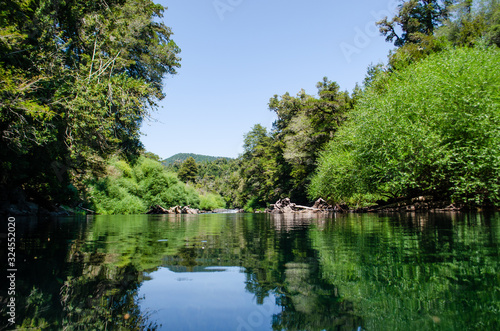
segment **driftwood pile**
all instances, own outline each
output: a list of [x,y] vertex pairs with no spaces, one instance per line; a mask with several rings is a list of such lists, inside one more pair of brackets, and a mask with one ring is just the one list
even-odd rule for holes
[[269,209],[265,212],[276,214],[292,213],[307,212],[341,212],[347,211],[340,206],[333,206],[329,205],[326,201],[320,198],[316,201],[312,207],[303,206],[292,203],[289,198],[279,199],[275,204],[271,204]]
[[188,206],[180,207],[182,206],[175,206],[168,209],[164,208],[159,205],[155,205],[157,206],[152,206],[148,212],[145,214],[198,214],[201,212],[197,209],[193,209]]

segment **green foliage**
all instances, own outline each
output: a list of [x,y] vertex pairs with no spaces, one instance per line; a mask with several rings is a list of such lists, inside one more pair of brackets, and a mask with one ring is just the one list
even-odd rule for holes
[[[200,204],[211,208],[200,207],[208,210],[229,207],[240,207],[243,205],[242,196],[239,189],[242,184],[242,179],[240,175],[240,169],[241,161],[238,159],[234,159],[193,154],[184,154],[177,154],[170,158],[162,161],[168,171],[176,172],[181,179],[186,180],[185,176],[189,170],[186,166],[181,170],[183,163],[181,160],[185,161],[190,158],[196,160],[196,173],[192,164],[193,169],[190,181],[200,193]],[[222,200],[211,195],[222,196]],[[210,192],[207,198],[203,192]]]
[[500,200],[500,75],[498,69],[500,62],[499,50],[457,49],[434,54],[419,62],[391,75],[387,83],[386,93],[381,94],[371,87],[366,90],[350,120],[341,130],[322,155],[317,172],[309,189],[311,197],[325,196],[334,201],[345,201],[357,194],[371,193],[392,196],[411,196],[423,194],[470,204],[498,204]]
[[197,162],[197,166],[198,170],[197,175],[197,182],[202,182],[204,178],[209,180],[218,178],[224,175],[224,173],[228,171],[232,167],[235,162],[235,159],[221,158],[217,158],[216,160]]
[[199,205],[200,209],[205,210],[209,210],[222,209],[226,208],[226,202],[222,196],[218,194],[212,193],[207,193],[200,196],[200,203]]
[[188,157],[181,165],[180,170],[179,168],[178,174],[179,178],[184,182],[194,182],[196,179],[198,171],[198,168],[196,162],[193,157]]
[[317,84],[318,92],[318,97],[307,95],[302,89],[295,98],[286,93],[280,97],[276,95],[270,99],[269,108],[276,113],[277,119],[274,124],[272,132],[267,132],[266,128],[256,124],[244,137],[244,152],[239,161],[241,182],[236,187],[239,206],[244,206],[248,210],[265,207],[280,198],[289,197],[294,201],[306,204],[308,200],[305,193],[305,189],[316,166],[316,162],[319,152],[332,137],[345,118],[345,114],[353,107],[355,100],[346,92],[342,92],[337,84],[325,78]]
[[425,58],[431,54],[437,53],[452,47],[449,41],[442,37],[438,38],[434,36],[421,35],[418,39],[419,43],[408,43],[390,53],[389,58],[389,66],[392,71],[402,70],[404,68]]
[[267,131],[267,129],[258,124],[244,136],[244,151],[240,161],[239,176],[242,179],[238,188],[238,202],[241,207],[248,201],[252,199],[261,207],[265,207],[268,202],[275,200],[280,196],[279,173],[279,166],[277,160],[277,156],[279,152],[272,136]]
[[148,0],[110,0],[105,2],[73,1],[27,1],[2,1],[0,16],[0,160],[0,184],[9,188],[22,187],[35,199],[51,203],[57,202],[71,184],[83,192],[83,183],[91,177],[101,175],[107,158],[111,155],[120,152],[130,158],[140,152],[139,130],[142,120],[164,95],[162,91],[164,75],[174,74],[179,66],[179,49],[171,39],[171,30],[159,21],[165,8]]
[[471,47],[485,42],[489,44],[500,46],[499,32],[500,22],[500,2],[497,0],[485,0],[479,1],[465,0],[459,2],[452,8],[453,18],[446,21],[444,25],[436,31],[436,35],[440,36],[444,36],[454,44],[452,45]]
[[377,23],[382,34],[387,37],[385,41],[394,42],[394,45],[399,47],[411,43],[418,43],[422,36],[432,36],[435,29],[441,25],[449,16],[450,7],[454,1],[450,0],[411,0],[407,1],[402,1],[398,8],[398,12],[394,18],[389,22],[387,17]]
[[222,196],[224,200],[224,205],[231,207],[241,207],[240,198],[238,192],[242,179],[239,174],[240,162],[238,159],[219,158],[215,160],[197,163],[198,169],[198,175],[196,181],[196,186],[199,190],[216,193]]
[[195,163],[210,162],[215,161],[221,159],[230,160],[230,158],[223,157],[219,157],[204,155],[189,153],[178,153],[168,158],[163,160],[162,163],[167,166],[171,165],[175,163],[181,163],[183,162],[190,157],[191,157],[197,162]]
[[205,199],[205,206],[201,206],[202,199],[196,189],[179,181],[176,174],[167,172],[161,163],[152,159],[141,156],[133,167],[123,160],[112,160],[107,169],[107,176],[91,181],[88,196],[98,214],[134,214],[145,213],[152,205],[160,205],[166,208],[177,205],[184,206],[188,205],[194,208],[217,206],[216,208],[223,204],[220,197],[214,194]]
[[339,125],[343,122],[346,111],[351,108],[354,102],[348,93],[340,91],[338,84],[324,77],[322,81],[317,83],[318,93],[318,98],[306,94],[304,90],[298,93],[296,97],[292,97],[287,93],[280,98],[276,95],[270,99],[269,105],[270,109],[275,112],[279,119],[274,123],[275,133],[275,138],[283,144],[283,157],[291,166],[295,186],[302,186],[307,180],[307,174],[313,170],[318,153],[325,143],[331,139]]
[[257,198],[251,198],[251,199],[247,201],[243,208],[245,212],[249,213],[253,213],[256,210],[262,207],[262,202]]

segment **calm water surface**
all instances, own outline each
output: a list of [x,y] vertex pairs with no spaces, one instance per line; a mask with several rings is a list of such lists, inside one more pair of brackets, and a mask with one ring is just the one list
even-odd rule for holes
[[[343,215],[289,215],[242,214],[106,216],[48,219],[16,218],[16,259],[18,271],[16,281],[16,327],[36,327],[49,330],[297,330],[500,330],[500,214],[439,214]],[[6,239],[0,237],[2,257],[6,262]],[[7,320],[5,307],[2,303],[0,330]],[[0,290],[3,303],[7,296],[5,284]]]

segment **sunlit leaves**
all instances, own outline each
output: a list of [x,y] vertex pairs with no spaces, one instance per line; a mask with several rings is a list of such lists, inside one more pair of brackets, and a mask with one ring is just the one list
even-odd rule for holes
[[[2,139],[2,160],[13,160],[29,154],[31,158],[18,160],[17,168],[0,167],[0,177],[9,179],[12,186],[26,185],[24,178],[29,177],[40,197],[50,198],[50,192],[41,192],[39,188],[47,186],[46,180],[54,180],[50,165],[52,161],[62,162],[67,170],[64,180],[69,180],[80,188],[84,180],[93,175],[100,175],[106,158],[119,152],[129,157],[137,155],[141,147],[139,133],[141,122],[164,96],[162,89],[164,75],[175,73],[180,64],[178,54],[180,50],[172,40],[170,28],[159,21],[165,8],[148,0],[68,1],[27,1],[3,1],[0,13],[0,96]],[[34,155],[41,162],[33,161]]]
[[[167,172],[161,163],[141,156],[133,166],[122,160],[112,160],[106,170],[106,175],[101,178],[88,182],[90,187],[88,196],[97,212],[101,214],[136,214],[145,213],[150,206],[159,205],[165,208],[177,205],[184,206],[189,205],[193,208],[200,208],[200,195],[195,189],[180,182],[175,174]],[[206,197],[205,206],[219,206],[215,202],[221,197],[214,195]]]
[[495,50],[460,49],[433,55],[401,71],[393,73],[388,82],[386,93],[381,93],[375,88],[367,89],[350,121],[341,131],[322,156],[318,173],[313,181],[310,192],[313,196],[324,196],[337,201],[348,199],[354,192],[387,194],[391,196],[429,194],[439,198],[450,198],[458,202],[482,204],[487,203],[498,203],[500,140],[500,98],[499,53]]

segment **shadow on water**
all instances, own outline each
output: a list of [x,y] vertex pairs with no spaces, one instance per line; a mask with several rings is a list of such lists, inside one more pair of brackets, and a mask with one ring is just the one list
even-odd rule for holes
[[[267,215],[263,214],[151,215],[123,216],[99,216],[77,219],[17,219],[17,251],[18,275],[16,281],[16,323],[18,327],[50,329],[130,329],[279,330],[306,330],[491,329],[499,329],[500,295],[499,263],[500,214],[441,214]],[[6,299],[5,286],[0,294]],[[3,308],[2,321],[7,319]]]

